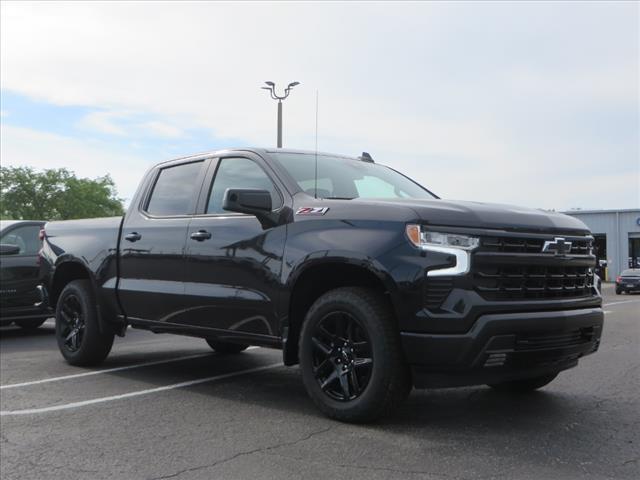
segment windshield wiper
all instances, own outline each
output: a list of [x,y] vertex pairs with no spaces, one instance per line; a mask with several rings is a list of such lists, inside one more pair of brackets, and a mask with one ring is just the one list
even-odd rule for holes
[[323,199],[330,199],[347,200],[351,200],[358,197],[345,197],[333,196],[329,196],[327,197],[323,197]]

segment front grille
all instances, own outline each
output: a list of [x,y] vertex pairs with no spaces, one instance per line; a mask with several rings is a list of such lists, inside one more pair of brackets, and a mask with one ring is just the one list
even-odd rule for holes
[[[481,241],[481,250],[486,252],[507,253],[541,253],[546,240],[552,240],[556,237],[549,236],[549,238],[530,238],[498,236],[492,237],[484,237]],[[567,241],[572,242],[571,249],[569,255],[586,255],[591,254],[593,245],[593,238],[584,238],[566,237]],[[553,255],[553,252],[545,252],[544,255]]]
[[482,265],[476,268],[473,275],[476,290],[485,298],[491,300],[517,300],[579,297],[591,295],[593,286],[592,280],[593,276],[590,267],[563,266],[514,265],[500,266]]
[[619,283],[634,284],[640,283],[640,277],[625,277],[623,276],[620,278],[621,282]]

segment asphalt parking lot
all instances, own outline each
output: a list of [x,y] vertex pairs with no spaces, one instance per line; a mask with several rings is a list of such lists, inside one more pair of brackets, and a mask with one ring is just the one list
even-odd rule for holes
[[257,347],[238,355],[224,356],[213,353],[203,340],[130,330],[125,339],[117,339],[109,359],[97,370],[67,366],[58,353],[50,322],[31,334],[9,326],[0,330],[0,477],[4,479],[166,479],[411,478],[440,479],[515,478],[521,479],[590,478],[640,479],[640,296],[615,296],[610,285],[605,289],[606,323],[600,352],[584,359],[578,367],[565,373],[541,391],[527,396],[499,394],[486,387],[414,391],[395,417],[373,425],[357,426],[338,423],[321,416],[306,395],[297,369],[281,366],[281,352]]

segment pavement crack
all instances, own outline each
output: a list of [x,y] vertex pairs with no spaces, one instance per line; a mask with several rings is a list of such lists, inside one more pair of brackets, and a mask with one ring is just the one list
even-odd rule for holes
[[234,460],[240,457],[268,451],[287,446],[292,446],[308,440],[317,435],[325,433],[334,428],[334,426],[329,427],[314,431],[305,436],[292,441],[286,441],[275,444],[239,452],[211,463],[194,467],[187,468],[171,474],[151,478],[148,480],[163,480],[172,478],[176,478],[184,474],[205,469],[213,468],[220,465]]

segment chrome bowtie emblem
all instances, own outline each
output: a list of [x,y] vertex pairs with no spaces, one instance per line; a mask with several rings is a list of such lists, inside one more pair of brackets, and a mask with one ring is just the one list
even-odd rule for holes
[[557,255],[561,255],[565,254],[570,253],[571,249],[572,243],[567,241],[561,237],[557,237],[552,241],[545,241],[544,246],[543,244],[542,252],[552,252]]

